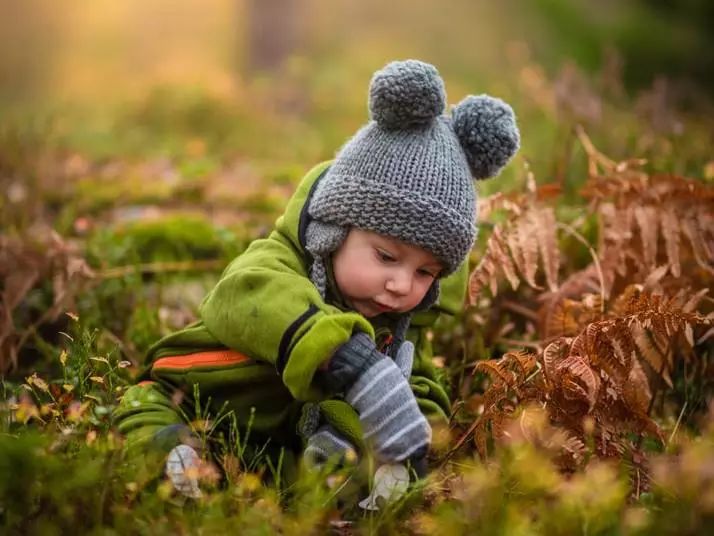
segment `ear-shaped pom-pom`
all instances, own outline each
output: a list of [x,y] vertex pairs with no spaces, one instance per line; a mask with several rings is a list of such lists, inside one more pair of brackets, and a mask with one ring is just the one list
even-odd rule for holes
[[400,129],[427,123],[444,112],[446,97],[443,81],[434,66],[417,60],[404,60],[390,63],[374,74],[370,85],[369,96],[369,106],[371,117],[381,126],[388,129]]
[[519,148],[520,142],[520,136],[512,108],[502,100],[486,95],[475,96],[471,95],[467,97],[452,110],[452,124],[464,150],[474,178],[483,179],[496,175],[507,163]]

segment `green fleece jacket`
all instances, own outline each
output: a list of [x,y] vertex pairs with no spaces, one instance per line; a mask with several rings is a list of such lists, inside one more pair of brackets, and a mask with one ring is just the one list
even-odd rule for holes
[[[146,442],[168,425],[190,421],[196,417],[197,405],[214,414],[233,411],[242,427],[250,423],[252,438],[270,438],[272,443],[300,449],[302,443],[297,428],[305,423],[305,403],[316,403],[324,420],[331,423],[358,447],[363,446],[357,414],[345,402],[332,396],[323,386],[320,366],[358,330],[367,333],[379,343],[389,334],[396,321],[396,316],[380,315],[371,321],[343,306],[333,287],[325,302],[307,275],[311,260],[304,247],[304,235],[309,219],[307,206],[315,185],[330,165],[328,161],[315,167],[304,177],[269,237],[253,241],[246,251],[231,262],[200,306],[200,321],[164,338],[150,349],[141,382],[128,390],[115,414],[118,429],[127,436],[129,446]],[[415,361],[410,383],[422,411],[429,416],[446,418],[449,412],[448,396],[438,381],[431,360],[432,354],[427,332],[441,313],[453,314],[462,306],[468,270],[465,265],[454,274],[441,281],[441,299],[430,310],[414,315],[407,337],[415,343]]]

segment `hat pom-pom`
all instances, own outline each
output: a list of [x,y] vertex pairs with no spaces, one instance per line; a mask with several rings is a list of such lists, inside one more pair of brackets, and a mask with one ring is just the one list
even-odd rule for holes
[[370,85],[369,96],[369,106],[371,117],[381,126],[388,129],[401,129],[426,124],[444,112],[446,97],[443,81],[434,66],[417,60],[393,61],[374,74]]
[[519,148],[520,142],[520,136],[513,110],[509,105],[500,99],[485,95],[476,96],[470,95],[463,100],[452,110],[452,119],[453,127],[465,152],[473,176],[477,179],[483,179],[494,176],[506,165]]

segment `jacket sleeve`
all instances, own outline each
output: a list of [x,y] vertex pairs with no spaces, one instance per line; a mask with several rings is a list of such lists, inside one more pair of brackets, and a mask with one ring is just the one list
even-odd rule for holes
[[306,263],[289,239],[276,230],[268,238],[254,241],[246,251],[229,265],[218,283],[205,298],[200,307],[200,315],[208,331],[224,345],[259,360],[273,364],[291,393],[297,400],[322,400],[326,395],[313,380],[319,365],[328,358],[358,330],[374,336],[374,330],[368,321],[358,313],[345,312],[326,304],[308,277]]
[[410,328],[407,333],[407,338],[415,344],[415,353],[414,362],[410,384],[422,411],[427,416],[448,419],[451,409],[449,397],[446,390],[432,361],[433,351],[430,339],[428,334],[441,314],[455,315],[463,306],[468,276],[468,262],[464,262],[458,271],[441,281],[441,290],[439,302],[434,308],[428,311],[414,315]]
[[[119,404],[113,413],[113,421],[118,431],[124,435],[125,439],[124,447],[127,452],[146,452],[148,448],[156,447],[156,437],[163,431],[186,423],[181,414],[181,410],[172,398],[157,382],[145,381],[129,388],[122,397]],[[168,451],[179,442],[168,445]]]

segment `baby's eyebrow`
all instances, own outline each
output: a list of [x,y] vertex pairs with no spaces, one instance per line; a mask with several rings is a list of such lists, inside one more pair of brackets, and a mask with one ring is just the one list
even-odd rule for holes
[[401,251],[403,248],[402,244],[397,240],[390,237],[377,234],[377,244],[382,247],[388,247],[392,248],[397,251]]

